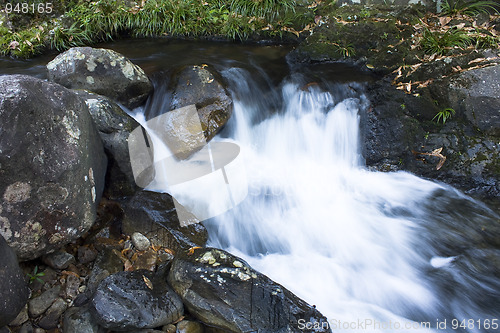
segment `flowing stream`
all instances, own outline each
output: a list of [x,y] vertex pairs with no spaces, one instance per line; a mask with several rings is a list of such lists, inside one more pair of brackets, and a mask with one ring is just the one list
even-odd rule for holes
[[[487,260],[495,250],[476,250],[472,242],[482,226],[498,223],[498,216],[480,203],[445,185],[424,180],[405,172],[387,173],[368,171],[360,154],[359,129],[360,112],[368,105],[361,83],[310,83],[306,76],[295,73],[276,85],[257,67],[252,74],[246,69],[230,67],[222,71],[234,98],[234,114],[224,130],[211,142],[230,141],[240,146],[248,188],[247,198],[232,210],[204,222],[209,232],[209,245],[227,250],[243,258],[256,269],[264,273],[319,309],[327,317],[334,332],[498,332],[500,277],[475,269],[474,265],[494,265]],[[207,186],[196,190],[209,194],[214,189]],[[451,250],[448,244],[458,246]]]

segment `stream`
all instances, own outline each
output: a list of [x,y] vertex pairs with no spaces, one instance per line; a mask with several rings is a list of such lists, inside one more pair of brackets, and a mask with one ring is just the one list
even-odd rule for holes
[[[334,332],[500,332],[500,301],[499,250],[484,244],[485,240],[497,241],[500,234],[499,216],[483,204],[444,184],[425,180],[406,172],[373,172],[364,166],[359,130],[360,116],[370,104],[363,89],[373,78],[346,65],[332,63],[291,69],[284,58],[292,47],[160,41],[122,41],[100,45],[120,52],[142,67],[153,80],[156,93],[164,88],[156,75],[178,65],[208,63],[218,69],[227,82],[234,101],[234,113],[228,124],[210,143],[229,142],[239,145],[246,178],[230,180],[248,188],[248,193],[242,202],[226,212],[203,222],[209,233],[209,246],[221,248],[243,258],[253,267],[284,286],[309,303],[314,305],[327,317]],[[4,74],[22,73],[44,78],[47,58],[26,62],[1,60],[0,71]],[[164,95],[155,93],[146,110],[140,108],[133,111],[139,121],[149,114],[161,115]],[[189,192],[182,203],[190,207]],[[196,190],[209,193],[214,189],[207,187]]]

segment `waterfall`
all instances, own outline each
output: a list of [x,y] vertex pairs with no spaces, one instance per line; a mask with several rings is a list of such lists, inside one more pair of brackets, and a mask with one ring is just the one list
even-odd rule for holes
[[[446,251],[440,239],[460,237],[450,226],[470,228],[499,217],[480,203],[443,184],[427,181],[405,172],[385,173],[368,171],[360,152],[359,131],[360,112],[368,105],[361,84],[310,83],[302,74],[291,75],[276,88],[270,83],[258,85],[246,70],[231,67],[223,72],[233,95],[234,114],[224,130],[211,142],[230,141],[240,146],[249,192],[244,201],[231,210],[204,222],[209,232],[209,245],[225,249],[243,258],[256,269],[283,285],[308,302],[315,305],[329,320],[334,332],[492,332],[491,320],[499,315],[500,307],[497,301],[500,288],[500,277],[483,279],[463,270],[453,263],[461,252]],[[490,319],[490,326],[461,327],[457,324],[469,319],[485,322]],[[485,295],[486,304],[476,300],[477,295]],[[459,207],[468,207],[462,213]]]

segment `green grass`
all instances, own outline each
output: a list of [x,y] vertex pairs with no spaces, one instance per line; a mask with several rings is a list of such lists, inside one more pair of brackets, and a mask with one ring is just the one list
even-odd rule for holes
[[446,0],[442,5],[442,15],[446,15],[450,16],[459,15],[475,16],[482,13],[485,14],[495,13],[499,14],[499,4],[494,1],[484,0],[477,1],[473,0],[472,1],[456,0]]
[[473,37],[469,35],[466,31],[454,28],[449,28],[446,32],[442,33],[438,32],[433,32],[427,29],[424,31],[422,39],[420,42],[420,44],[425,53],[432,54],[444,55],[452,49],[457,47],[463,49],[468,47],[473,44]]
[[445,124],[445,122],[455,114],[455,110],[452,108],[445,108],[441,110],[433,117],[434,118],[431,120],[436,120],[437,123],[442,122],[442,124]]
[[[135,37],[159,37],[163,36],[182,37],[218,36],[229,39],[244,40],[252,37],[261,38],[281,36],[290,28],[300,30],[306,25],[314,21],[314,17],[305,6],[298,6],[294,0],[149,0],[144,3],[144,7],[127,7],[122,0],[100,0],[90,1],[69,1],[66,14],[62,18],[55,18],[48,22],[42,32],[35,23],[21,33],[13,31],[2,31],[0,39],[0,52],[4,55],[8,54],[20,57],[27,57],[39,53],[42,49],[50,48],[62,51],[74,46],[81,46],[112,39],[125,34]],[[12,48],[12,41],[18,42],[20,47]],[[300,8],[300,12],[296,12],[296,8]]]

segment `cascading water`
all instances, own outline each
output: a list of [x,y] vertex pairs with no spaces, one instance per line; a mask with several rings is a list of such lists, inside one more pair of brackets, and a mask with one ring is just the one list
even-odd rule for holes
[[[475,236],[482,231],[480,227],[499,219],[493,212],[450,187],[421,179],[405,172],[391,173],[372,172],[364,168],[359,146],[359,113],[367,104],[360,85],[327,85],[328,91],[321,89],[318,84],[306,85],[300,76],[291,76],[278,87],[259,87],[246,71],[238,68],[224,70],[223,74],[230,83],[234,101],[234,115],[224,130],[214,141],[230,140],[240,146],[249,188],[248,197],[233,210],[204,222],[210,234],[209,245],[225,249],[244,258],[254,267],[318,308],[329,320],[334,332],[407,332],[418,331],[461,332],[497,332],[492,320],[500,316],[500,276],[480,276],[470,262],[485,265],[489,250],[468,249],[463,234]],[[461,324],[470,319],[475,323],[464,328]],[[457,245],[451,250],[449,244]]]

